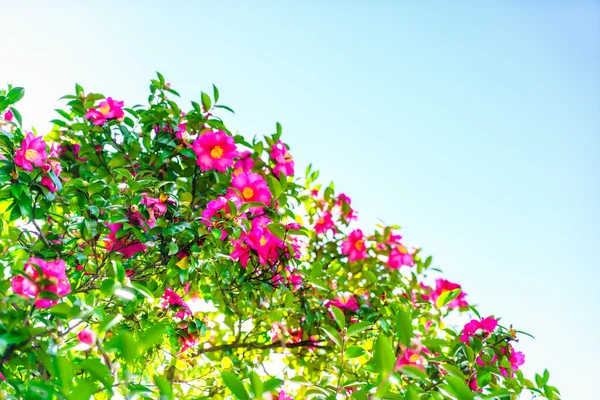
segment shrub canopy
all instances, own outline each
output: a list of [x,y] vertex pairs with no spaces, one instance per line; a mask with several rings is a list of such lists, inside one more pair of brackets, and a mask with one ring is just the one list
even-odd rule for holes
[[[514,398],[523,392],[558,400],[560,392],[548,384],[548,371],[529,381],[520,369],[525,357],[516,344],[520,332],[495,316],[479,315],[459,285],[442,278],[429,257],[406,245],[396,226],[378,225],[372,233],[353,228],[357,216],[349,197],[317,182],[319,173],[310,167],[300,172],[281,136],[281,125],[269,137],[249,139],[229,131],[221,117],[232,111],[220,102],[217,88],[184,109],[173,100],[179,96],[160,74],[151,83],[147,106],[131,105],[76,86],[74,94],[65,96],[51,132],[43,136],[23,130],[22,117],[14,106],[24,95],[23,88],[10,86],[0,92],[0,262],[2,266],[0,317],[1,390],[6,398],[104,399],[109,398],[266,398],[439,399]],[[474,317],[463,327],[449,325],[446,318],[464,313]]]

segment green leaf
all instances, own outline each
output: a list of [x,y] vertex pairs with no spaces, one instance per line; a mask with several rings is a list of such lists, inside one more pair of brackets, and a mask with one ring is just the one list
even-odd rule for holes
[[211,105],[212,105],[210,97],[205,93],[203,92],[201,92],[201,102],[205,112],[207,112],[211,109]]
[[25,92],[24,88],[20,87],[15,87],[11,89],[7,95],[8,101],[9,99],[10,104],[14,104],[16,103],[24,97]]
[[473,400],[474,396],[471,390],[462,379],[449,375],[443,378],[450,386],[456,394],[459,400]]
[[404,309],[403,307],[399,307],[396,317],[396,333],[399,340],[404,346],[409,346],[412,338],[414,334],[411,317],[409,312]]
[[217,87],[213,84],[213,95],[215,103],[217,103],[219,99],[219,91]]
[[375,364],[378,368],[381,375],[385,376],[394,368],[396,357],[392,347],[389,341],[383,334],[379,334],[376,340],[374,350],[374,357],[373,357]]
[[286,237],[285,231],[282,225],[280,224],[272,223],[267,225],[268,230],[274,235],[281,240],[285,240],[285,235]]
[[168,399],[172,399],[173,397],[173,388],[171,384],[167,378],[163,376],[159,375],[155,375],[154,377],[154,381],[155,383],[158,387],[161,394],[161,400],[165,398]]
[[342,310],[335,306],[330,306],[330,310],[332,313],[335,321],[340,329],[344,329],[345,325],[345,318],[344,314]]
[[348,358],[357,358],[362,356],[367,353],[366,352],[362,347],[356,346],[351,346],[345,350],[345,356]]
[[336,345],[341,347],[342,341],[342,339],[339,333],[329,326],[322,326],[320,327],[325,333]]
[[20,127],[21,126],[22,128],[22,117],[20,113],[16,108],[12,107],[10,109],[12,112]]
[[450,291],[445,291],[440,295],[436,301],[436,307],[440,308],[444,306],[456,298],[461,292],[461,290],[462,289],[458,288]]
[[251,371],[250,374],[250,380],[252,391],[255,399],[256,398],[260,398],[262,394],[264,391],[264,386],[262,381],[259,376],[255,371]]
[[465,380],[466,378],[462,371],[461,372],[460,368],[454,365],[450,364],[442,364],[442,368],[451,376],[454,376],[462,380]]
[[363,321],[352,324],[348,327],[347,332],[347,336],[350,337],[358,334],[371,327],[373,325],[369,322]]
[[249,400],[250,398],[248,393],[244,385],[240,379],[235,375],[229,372],[221,371],[221,375],[224,383],[231,392],[238,398],[244,400]]
[[404,365],[399,368],[401,372],[405,375],[414,379],[423,380],[424,380],[428,379],[428,375],[420,368],[418,366],[412,365]]

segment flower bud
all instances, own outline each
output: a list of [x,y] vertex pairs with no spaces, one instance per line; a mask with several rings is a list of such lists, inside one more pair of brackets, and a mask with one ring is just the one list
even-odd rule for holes
[[128,187],[129,186],[125,183],[120,183],[116,186],[118,186],[118,188],[121,192],[121,193],[125,192]]
[[135,204],[130,207],[131,212],[138,212],[139,208],[137,204],[136,206]]
[[12,170],[14,171],[11,171],[10,176],[11,178],[16,180],[17,178],[18,180],[19,175],[16,170]]

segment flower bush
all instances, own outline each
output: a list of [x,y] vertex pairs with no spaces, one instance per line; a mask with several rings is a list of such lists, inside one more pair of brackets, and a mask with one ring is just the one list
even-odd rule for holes
[[[521,395],[559,399],[559,391],[550,385],[547,370],[529,381],[520,370],[525,358],[518,345],[519,332],[497,316],[480,316],[458,284],[444,279],[420,249],[407,247],[396,226],[377,225],[371,233],[356,228],[357,215],[349,197],[317,182],[318,174],[310,166],[300,174],[288,146],[281,140],[281,125],[267,137],[247,139],[228,130],[221,117],[232,110],[220,102],[217,88],[184,109],[174,101],[179,95],[160,74],[151,81],[147,106],[133,105],[76,87],[74,94],[64,96],[51,132],[45,135],[24,130],[21,115],[14,105],[24,96],[24,89],[10,86],[0,92],[0,259],[2,275],[0,315],[1,396],[12,399],[205,398],[439,399],[515,398]],[[447,319],[468,321],[464,327],[450,325]]]

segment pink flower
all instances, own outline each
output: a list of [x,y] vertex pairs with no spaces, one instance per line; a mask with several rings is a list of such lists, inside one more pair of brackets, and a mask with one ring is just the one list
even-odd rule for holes
[[[451,291],[455,289],[460,289],[461,287],[459,284],[453,283],[447,280],[440,278],[436,280],[436,288],[434,292],[432,292],[432,298],[434,302],[438,300],[436,299],[443,293],[447,291]],[[462,290],[457,298],[449,302],[446,306],[449,308],[468,307],[468,303],[465,299],[466,294]]]
[[230,211],[228,201],[229,200],[233,202],[237,211],[241,205],[241,201],[238,196],[234,196],[229,198],[224,197],[220,197],[214,200],[209,201],[206,209],[202,213],[202,217],[206,225],[210,227],[212,219],[216,214],[222,213],[225,218],[230,218]]
[[108,226],[111,232],[105,239],[105,246],[108,251],[115,251],[121,253],[126,258],[131,258],[134,254],[146,251],[146,246],[140,242],[134,239],[130,239],[131,233],[117,239],[116,235],[119,230],[123,228],[122,222],[117,224],[109,224]]
[[198,345],[198,339],[194,337],[191,333],[187,333],[184,335],[179,337],[179,340],[182,345],[182,346],[179,352],[180,354],[184,352],[188,349],[193,349],[197,347]]
[[367,251],[363,234],[361,230],[358,229],[353,231],[349,234],[347,238],[342,244],[342,254],[348,255],[348,258],[350,262],[361,260],[367,258]]
[[302,276],[297,274],[289,274],[291,275],[287,278],[290,284],[293,291],[297,291],[302,285],[303,279],[302,281]]
[[498,324],[498,321],[492,317],[488,317],[479,321],[475,319],[472,320],[465,325],[462,332],[460,340],[461,342],[468,343],[468,339],[476,335],[477,331],[481,330],[485,335],[491,334],[496,328]]
[[238,174],[243,172],[247,172],[251,171],[255,163],[252,157],[252,152],[248,151],[243,152],[239,153],[239,157],[234,166],[234,174]]
[[40,183],[44,186],[47,187],[50,192],[54,193],[58,191],[58,189],[52,179],[48,176],[43,176]]
[[77,336],[80,342],[91,346],[95,343],[96,339],[96,334],[92,331],[88,329],[85,329],[79,332],[78,332]]
[[275,161],[276,165],[273,170],[276,177],[280,177],[280,172],[283,172],[285,176],[289,176],[294,174],[294,162],[291,156],[287,150],[286,146],[283,142],[280,141],[272,146],[272,150],[270,154],[271,159]]
[[250,256],[251,250],[249,246],[248,246],[243,238],[237,240],[233,240],[234,251],[230,255],[231,258],[240,262],[243,267],[246,268]]
[[279,392],[277,400],[294,400],[292,396],[287,395],[285,391],[281,390]]
[[[271,198],[271,194],[268,188],[267,182],[259,174],[252,172],[247,172],[245,173],[240,173],[232,177],[232,186],[240,192],[242,197],[241,201],[248,202],[261,202],[269,205]],[[232,191],[229,192],[228,197],[234,196],[236,194]]]
[[396,244],[390,252],[387,264],[390,268],[398,269],[402,266],[406,266],[410,267],[414,266],[414,262],[413,255],[409,253],[406,248],[402,245]]
[[12,121],[13,119],[13,114],[11,110],[8,110],[4,115],[4,120],[8,121]]
[[32,171],[34,166],[40,167],[43,166],[47,159],[46,144],[41,137],[35,137],[32,132],[28,132],[21,145],[21,148],[16,151],[14,160],[15,164],[28,171]]
[[358,219],[357,218],[356,212],[352,209],[351,204],[351,199],[343,193],[340,193],[337,200],[335,204],[341,208],[342,214],[342,218],[347,222]]
[[336,232],[335,225],[332,219],[332,215],[330,211],[325,211],[319,218],[315,224],[314,228],[317,235],[323,234],[330,230],[335,233]]
[[514,352],[514,350],[512,350],[512,351],[509,357],[508,356],[508,361],[509,361],[513,370],[518,370],[520,366],[524,364],[525,360],[525,357],[524,353],[520,352]]
[[115,101],[110,97],[101,102],[97,108],[92,108],[85,114],[85,118],[92,120],[94,125],[103,125],[106,121],[116,119],[123,118],[124,116],[123,108],[124,102],[120,101]]
[[11,279],[11,285],[16,294],[26,298],[36,298],[35,306],[38,308],[45,308],[53,306],[59,301],[54,299],[39,298],[41,292],[46,292],[53,293],[59,297],[63,297],[71,292],[70,284],[66,275],[66,266],[64,260],[58,260],[47,262],[45,260],[37,258],[30,258],[28,263],[24,267],[25,276],[21,275],[16,276]]
[[210,131],[203,134],[193,142],[193,150],[197,157],[197,163],[200,167],[202,171],[207,171],[213,169],[224,173],[229,167],[233,166],[233,159],[238,156],[234,138],[221,131]]
[[162,297],[163,301],[162,305],[163,309],[169,307],[171,307],[177,310],[175,316],[181,319],[192,316],[191,310],[185,301],[176,293],[170,288],[167,288],[164,293]]
[[347,297],[343,296],[338,296],[332,301],[327,301],[327,307],[334,306],[339,307],[342,311],[349,310],[355,312],[359,310],[359,306],[355,296],[351,296]]

